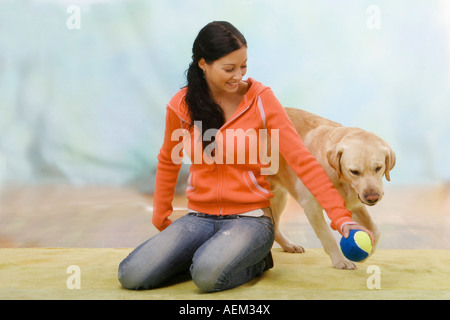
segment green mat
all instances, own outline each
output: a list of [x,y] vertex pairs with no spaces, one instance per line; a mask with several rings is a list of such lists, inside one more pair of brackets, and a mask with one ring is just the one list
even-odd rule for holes
[[277,249],[272,249],[275,267],[252,281],[237,288],[223,292],[208,294],[200,292],[189,278],[180,278],[160,289],[141,291],[131,291],[122,289],[117,279],[117,266],[132,249],[90,248],[85,249],[73,248],[0,248],[0,299],[149,299],[161,300],[176,299],[199,300],[203,299],[214,300],[288,300],[311,299],[450,299],[450,250],[379,250],[365,262],[358,264],[358,271],[332,269],[330,260],[322,249],[309,249],[303,254],[289,254]]

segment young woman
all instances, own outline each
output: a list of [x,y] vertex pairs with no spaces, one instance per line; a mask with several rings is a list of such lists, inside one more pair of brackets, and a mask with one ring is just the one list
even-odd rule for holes
[[[194,41],[192,61],[187,72],[187,85],[172,98],[167,107],[165,136],[158,158],[154,199],[153,223],[161,232],[137,247],[119,266],[119,280],[125,289],[148,289],[157,287],[178,273],[189,270],[194,282],[202,291],[209,292],[229,289],[247,282],[273,266],[270,250],[274,241],[274,228],[269,206],[272,193],[264,175],[271,174],[264,171],[269,165],[266,157],[261,156],[267,132],[288,163],[326,211],[331,220],[331,226],[346,236],[351,228],[363,228],[353,222],[343,200],[316,159],[308,152],[281,105],[269,88],[251,78],[242,81],[247,69],[247,42],[243,35],[230,23],[216,21],[205,26]],[[184,151],[192,160],[186,193],[188,200],[189,213],[173,222],[168,218],[172,212],[172,202],[181,162],[180,136],[184,138]]]

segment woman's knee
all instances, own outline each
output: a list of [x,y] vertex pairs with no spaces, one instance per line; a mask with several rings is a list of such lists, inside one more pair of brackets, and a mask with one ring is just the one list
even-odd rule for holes
[[126,261],[122,261],[119,266],[118,273],[118,278],[120,283],[123,288],[131,290],[150,289],[155,286],[152,285],[150,277],[148,275],[144,275],[141,269],[135,268]]
[[206,292],[215,292],[225,290],[227,285],[227,281],[225,276],[222,276],[223,270],[216,265],[210,265],[197,263],[193,263],[191,267],[190,271],[192,279],[195,284],[201,291]]
[[134,276],[133,278],[133,273],[127,265],[126,261],[122,261],[119,266],[118,273],[118,277],[119,281],[123,288],[127,289],[136,290],[139,288],[139,284],[136,278]]

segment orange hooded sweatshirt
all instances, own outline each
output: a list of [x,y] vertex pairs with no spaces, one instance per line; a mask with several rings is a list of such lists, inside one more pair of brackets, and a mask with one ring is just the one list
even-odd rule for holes
[[173,211],[172,202],[184,151],[191,161],[189,178],[186,193],[189,209],[213,215],[229,215],[242,213],[261,208],[269,207],[272,195],[269,184],[265,179],[265,175],[276,173],[278,158],[272,153],[269,160],[265,137],[269,136],[289,165],[327,213],[331,221],[331,227],[340,232],[343,225],[352,221],[350,211],[346,209],[344,201],[317,160],[306,148],[284,109],[269,87],[249,78],[249,89],[234,114],[217,132],[215,143],[210,145],[214,150],[202,149],[200,140],[211,141],[211,137],[201,137],[200,122],[189,128],[191,122],[185,100],[186,88],[182,89],[172,98],[167,106],[165,135],[163,144],[159,154],[156,174],[152,222],[158,230],[163,231],[172,221],[168,218]]

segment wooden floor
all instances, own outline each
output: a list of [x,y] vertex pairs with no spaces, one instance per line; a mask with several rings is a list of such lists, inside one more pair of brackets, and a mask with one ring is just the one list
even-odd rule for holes
[[[94,187],[50,186],[30,187],[2,189],[0,200],[0,247],[105,247],[109,248],[124,247],[135,247],[158,232],[151,223],[152,207],[152,195],[142,195],[133,189],[106,187]],[[370,209],[382,232],[378,248],[383,249],[450,249],[450,185],[432,187],[387,185],[385,189],[385,196],[379,204]],[[294,241],[307,248],[320,248],[321,246],[306,218],[302,209],[297,203],[290,199],[286,210],[282,217],[281,228]],[[186,199],[181,195],[174,200],[174,219],[186,213]],[[336,233],[336,238],[341,237]]]

